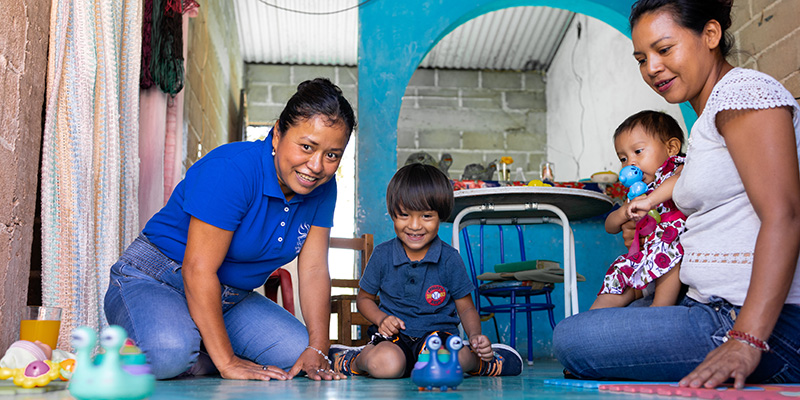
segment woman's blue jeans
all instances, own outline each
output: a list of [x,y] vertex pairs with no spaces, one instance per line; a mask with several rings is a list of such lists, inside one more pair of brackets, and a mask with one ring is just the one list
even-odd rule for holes
[[[591,310],[570,317],[558,323],[553,334],[554,352],[558,360],[575,376],[585,379],[629,379],[647,381],[677,381],[687,375],[702,362],[710,351],[722,344],[726,332],[731,329],[740,308],[715,297],[707,305],[685,297],[679,306],[667,307],[632,307]],[[773,351],[763,354],[759,365],[747,380],[752,383],[777,383],[800,382],[800,306],[786,304],[768,342]]]
[[[109,323],[122,326],[147,357],[153,373],[157,379],[167,379],[186,373],[198,360],[201,344],[199,331],[189,313],[183,285],[180,265],[164,255],[140,234],[111,268],[109,287],[105,297],[105,312]],[[258,293],[222,285],[221,300],[225,325],[234,353],[239,357],[263,365],[274,365],[284,369],[290,369],[308,344],[308,334],[304,324],[280,306]]]

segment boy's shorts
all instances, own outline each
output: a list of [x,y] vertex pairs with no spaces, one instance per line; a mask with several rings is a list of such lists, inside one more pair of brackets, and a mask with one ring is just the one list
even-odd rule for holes
[[410,377],[412,371],[419,356],[425,349],[426,341],[429,336],[435,333],[440,337],[444,344],[452,334],[441,331],[432,331],[427,333],[422,337],[414,337],[399,333],[388,338],[377,332],[377,327],[373,324],[366,332],[372,336],[369,344],[375,345],[385,341],[389,341],[397,345],[402,351],[405,357],[406,365],[403,377]]

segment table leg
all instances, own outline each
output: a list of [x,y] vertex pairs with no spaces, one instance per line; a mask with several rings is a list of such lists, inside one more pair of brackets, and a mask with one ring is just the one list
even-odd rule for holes
[[498,211],[517,211],[542,210],[549,211],[557,216],[562,227],[562,232],[564,276],[564,298],[565,318],[579,313],[578,306],[577,275],[576,270],[574,236],[565,213],[559,208],[550,204],[532,203],[527,204],[499,205],[488,204],[477,206],[470,206],[465,208],[458,213],[453,222],[453,233],[451,245],[458,251],[460,251],[458,234],[462,227],[462,220],[469,214],[477,212]]

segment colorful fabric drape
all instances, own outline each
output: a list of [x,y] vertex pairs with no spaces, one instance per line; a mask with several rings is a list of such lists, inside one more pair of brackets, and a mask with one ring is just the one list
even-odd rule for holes
[[140,85],[142,89],[148,89],[154,85],[158,86],[162,91],[173,96],[180,92],[184,85],[185,35],[186,15],[196,16],[196,9],[200,5],[194,0],[144,0],[143,6],[144,12],[142,30],[143,38],[142,43],[143,49],[141,55],[142,64]]
[[78,325],[86,325],[97,329],[105,324],[102,304],[108,281],[108,271],[121,252],[135,237],[138,231],[137,201],[138,169],[138,108],[142,12],[140,0],[54,0],[51,15],[45,123],[42,153],[42,267],[43,305],[63,307],[59,347],[69,348],[69,333]]
[[[140,133],[139,152],[141,160],[139,191],[139,215],[140,227],[143,228],[147,221],[165,205],[174,188],[182,178],[182,167],[185,156],[183,126],[184,90],[174,95],[167,95],[158,88],[152,87],[140,91]],[[188,9],[183,16],[182,28],[183,52],[181,60],[186,59],[187,49],[185,45],[188,29],[188,19],[197,15],[198,11],[195,6]],[[148,51],[148,46],[142,45],[143,52]],[[142,71],[146,68],[147,64],[142,63]],[[147,8],[147,1],[145,1],[145,11]],[[144,87],[144,80],[140,85]]]

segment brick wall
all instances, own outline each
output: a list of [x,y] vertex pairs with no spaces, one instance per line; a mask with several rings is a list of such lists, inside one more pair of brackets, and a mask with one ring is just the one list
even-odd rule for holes
[[249,125],[273,125],[277,120],[287,101],[296,91],[297,85],[302,81],[319,77],[326,77],[341,88],[346,99],[350,102],[354,109],[357,109],[357,67],[288,65],[247,64],[245,84],[247,95],[247,119]]
[[[448,174],[453,178],[460,178],[465,165],[472,163],[487,163],[505,156],[513,156],[512,172],[521,166],[529,180],[538,173],[539,163],[544,159],[546,140],[544,81],[541,73],[530,73],[465,70],[418,69],[411,79],[405,93],[398,123],[398,167],[402,166],[409,155],[423,150],[438,160],[443,153],[450,153],[454,160]],[[286,102],[301,81],[317,77],[328,77],[342,89],[345,96],[357,110],[357,69],[353,67],[247,64],[246,79],[248,125],[271,125],[277,120]]]
[[539,165],[545,156],[547,138],[546,131],[546,117],[545,84],[542,74],[535,72],[423,69],[418,69],[412,77],[406,90],[398,122],[398,167],[404,165],[408,155],[423,150],[438,160],[445,151],[453,156],[453,163],[449,170],[450,178],[460,178],[465,166],[472,163],[486,164],[503,156],[511,156],[514,160],[511,170],[513,180],[517,167],[522,168],[528,181],[538,175]]
[[756,69],[777,78],[795,97],[800,97],[800,0],[735,0],[734,5],[733,25],[730,30],[734,35],[737,49],[742,51],[734,53],[731,59],[735,65]]
[[184,131],[186,139],[186,158],[184,162],[186,168],[209,151],[222,144],[238,139],[240,96],[244,66],[240,52],[238,32],[234,11],[227,0],[210,0],[201,4],[198,17],[190,18],[188,30],[184,119]]

